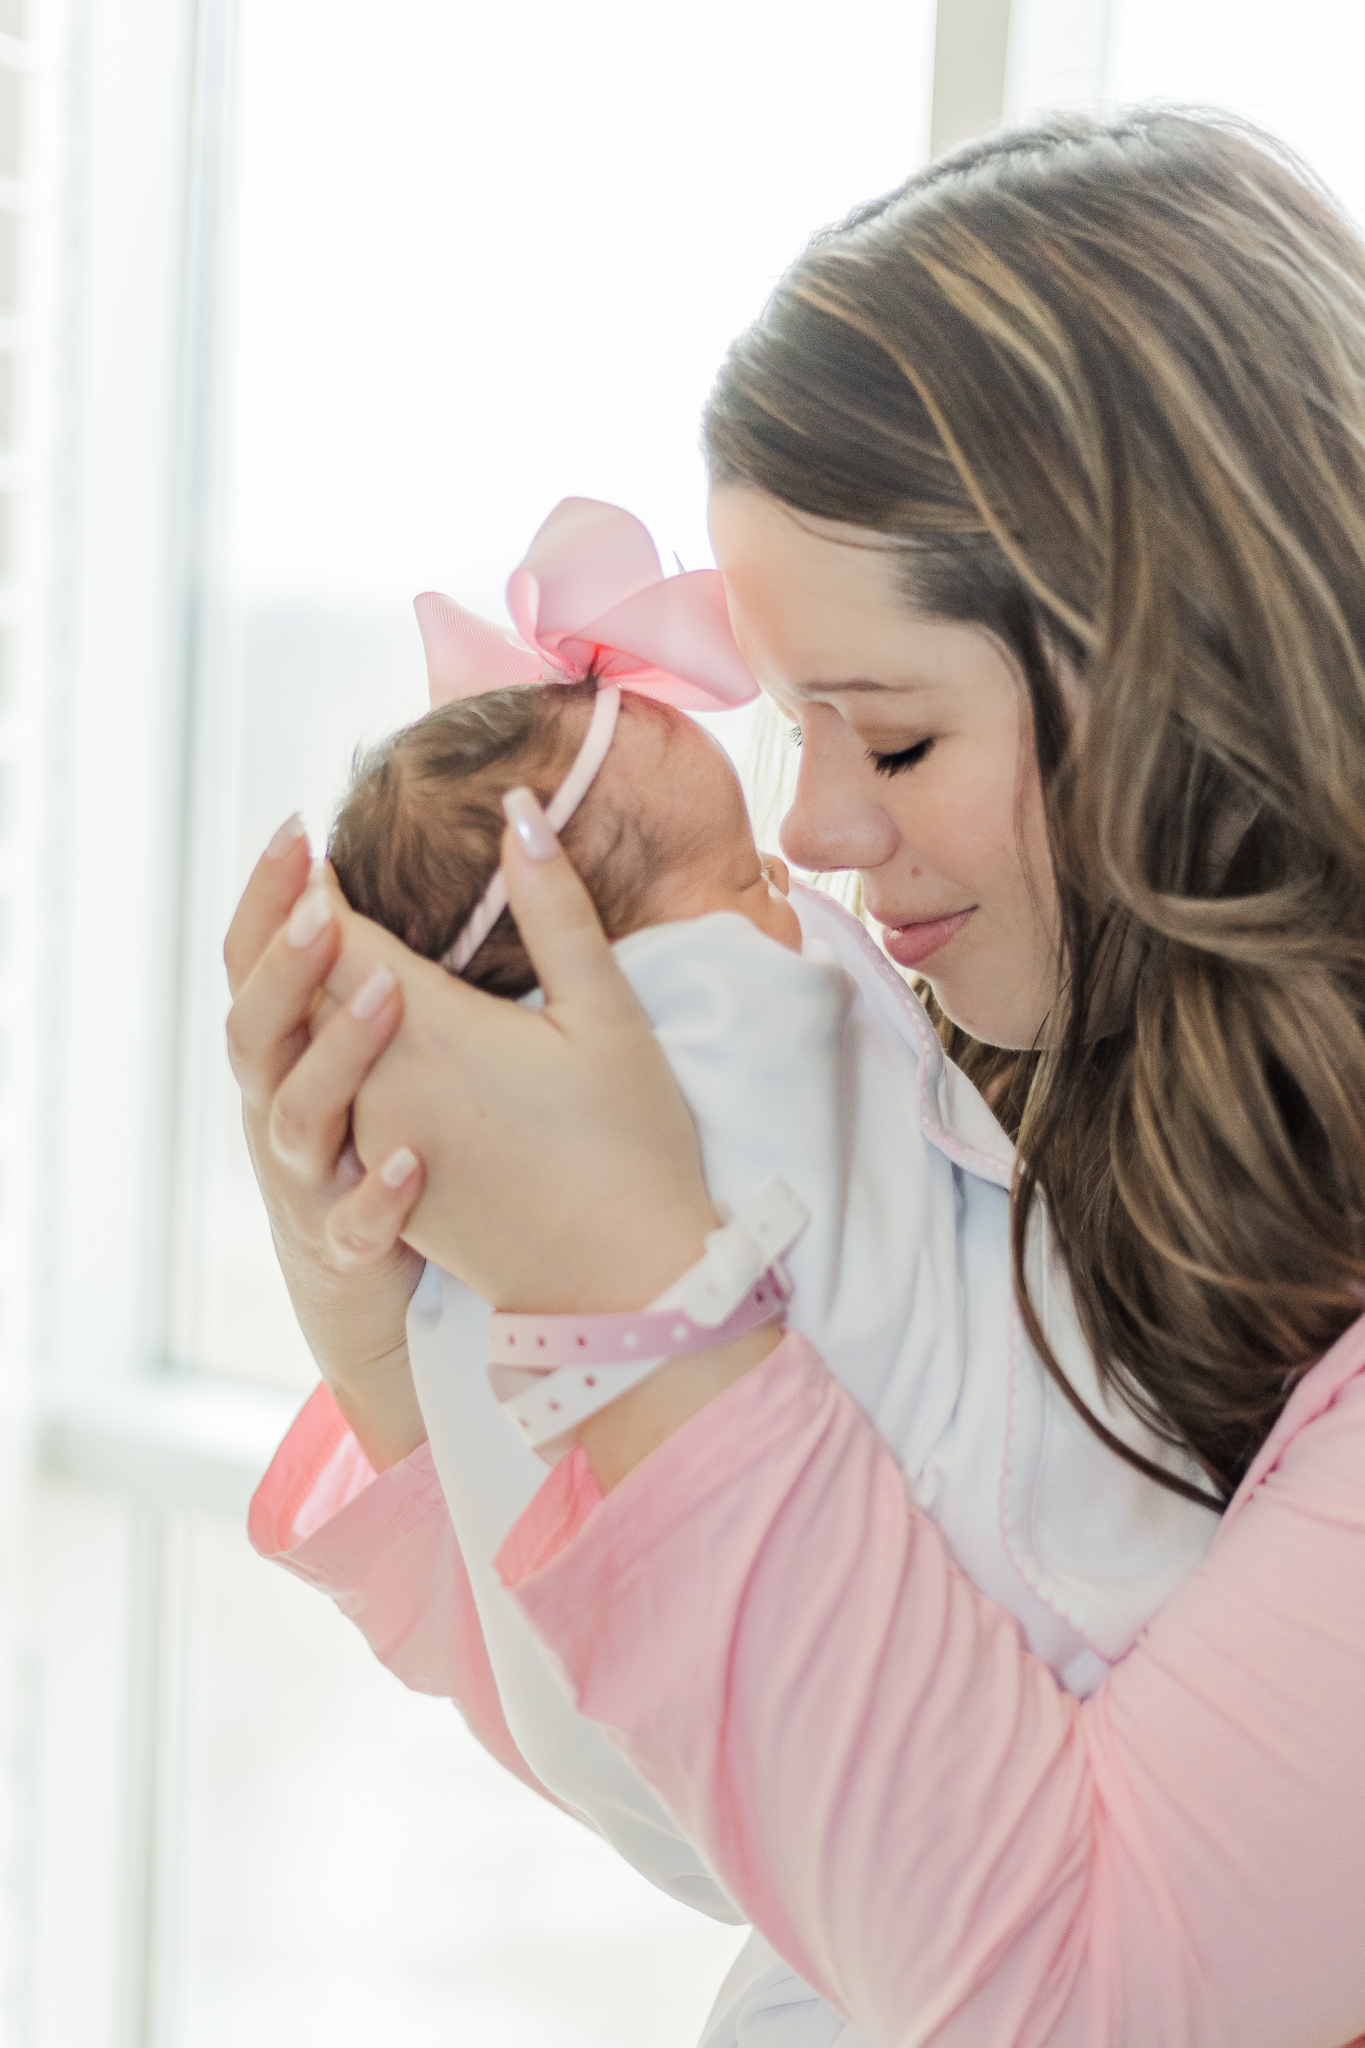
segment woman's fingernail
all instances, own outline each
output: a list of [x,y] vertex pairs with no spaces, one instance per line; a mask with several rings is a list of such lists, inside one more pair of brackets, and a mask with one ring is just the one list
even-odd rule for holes
[[353,996],[350,1003],[351,1014],[358,1020],[366,1021],[372,1018],[384,1004],[396,985],[394,974],[381,965],[376,968]]
[[405,1145],[397,1149],[385,1159],[379,1169],[379,1177],[389,1188],[396,1189],[400,1187],[414,1174],[418,1164],[417,1156]]
[[504,811],[528,858],[536,862],[549,860],[560,852],[559,841],[530,788],[518,787],[507,792],[502,799]]
[[295,948],[303,949],[312,943],[333,918],[332,907],[326,892],[320,889],[309,889],[296,903],[289,919],[287,930],[289,943]]
[[268,858],[279,860],[305,835],[306,830],[301,813],[296,811],[275,832],[265,850]]

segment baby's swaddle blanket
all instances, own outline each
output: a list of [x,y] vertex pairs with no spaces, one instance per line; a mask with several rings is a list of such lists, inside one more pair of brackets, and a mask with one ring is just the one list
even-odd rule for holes
[[[1211,1513],[1157,1486],[1105,1449],[1040,1366],[1012,1297],[1008,1235],[1011,1144],[974,1089],[946,1058],[923,1009],[856,921],[814,890],[793,887],[805,943],[798,957],[731,912],[641,931],[617,945],[617,956],[651,1021],[698,1126],[708,1186],[715,1200],[734,1206],[777,1173],[808,1208],[812,1220],[786,1259],[795,1287],[787,1313],[866,1412],[902,1468],[911,1497],[939,1524],[959,1564],[981,1589],[1016,1616],[1025,1639],[1074,1693],[1088,1694],[1205,1549],[1216,1525]],[[488,1385],[489,1310],[459,1283],[429,1264],[409,1310],[410,1354],[431,1447],[468,1567],[509,1727],[534,1771],[662,1889],[724,1920],[739,1916],[626,1757],[572,1707],[492,1569],[493,1555],[544,1479],[547,1467],[509,1428]],[[706,2035],[707,2048],[742,2048],[747,2038],[786,2048],[857,2048],[852,2033],[755,1937],[727,1980]],[[1069,1289],[1040,1212],[1029,1240],[1029,1288],[1052,1347],[1076,1388],[1116,1432],[1154,1458],[1169,1458],[1129,1413],[1106,1402],[1074,1319]]]

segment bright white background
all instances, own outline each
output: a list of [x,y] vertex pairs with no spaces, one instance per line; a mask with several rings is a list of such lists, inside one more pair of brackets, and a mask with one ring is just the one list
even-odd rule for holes
[[1361,87],[1365,74],[1365,8],[1356,0],[1114,0],[1110,27],[1107,86],[1111,97],[1122,102],[1158,97],[1229,107],[1271,129],[1299,152],[1361,220],[1365,220],[1365,131],[1361,117]]
[[624,0],[486,7],[394,0],[379,38],[359,0],[241,0],[219,277],[218,436],[210,471],[217,539],[200,650],[199,892],[187,939],[192,963],[168,1348],[183,1363],[301,1387],[313,1372],[287,1309],[238,1129],[236,1096],[209,1040],[222,1005],[219,936],[249,867],[278,821],[300,805],[321,844],[355,745],[424,709],[424,673],[410,599],[432,585],[502,619],[504,583],[543,516],[565,494],[624,503],[651,526],[666,564],[709,561],[698,416],[723,354],[812,231],[904,177],[926,151],[933,31],[931,0],[859,0],[836,20],[825,6],[703,0],[680,10]]
[[854,0],[836,10],[807,0],[692,0],[685,7],[638,0],[524,0],[500,7],[390,0],[381,17],[359,0],[242,0],[234,395],[235,569],[242,595],[405,604],[418,588],[455,583],[466,601],[500,607],[502,586],[540,514],[568,492],[624,501],[690,563],[706,556],[697,417],[723,352],[812,231],[904,177],[926,148],[933,13],[929,0]]

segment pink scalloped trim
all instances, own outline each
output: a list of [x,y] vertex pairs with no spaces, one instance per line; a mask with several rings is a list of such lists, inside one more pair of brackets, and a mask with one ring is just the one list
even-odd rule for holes
[[947,1058],[920,1002],[872,939],[865,926],[839,903],[804,884],[794,881],[791,886],[811,897],[844,924],[878,976],[893,993],[910,1024],[920,1048],[918,1079],[918,1103],[921,1125],[946,1154],[965,1166],[973,1168],[995,1183],[1004,1163],[969,1145],[947,1130],[928,1098],[929,1069],[932,1064],[936,1073]]

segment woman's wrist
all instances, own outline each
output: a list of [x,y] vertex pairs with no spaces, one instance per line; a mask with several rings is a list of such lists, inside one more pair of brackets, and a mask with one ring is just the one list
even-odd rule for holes
[[406,1340],[406,1309],[422,1270],[422,1260],[403,1246],[385,1266],[340,1273],[326,1262],[318,1249],[288,1242],[277,1226],[274,1234],[279,1262],[302,1333],[344,1419],[377,1472],[399,1462],[425,1440],[426,1431],[413,1384]]
[[375,1471],[380,1473],[403,1461],[425,1441],[428,1433],[415,1391],[406,1340],[389,1353],[362,1366],[331,1367],[318,1363],[340,1412]]
[[781,1260],[811,1220],[807,1208],[784,1180],[775,1175],[735,1206],[723,1223],[705,1233],[702,1254],[644,1307],[621,1312],[553,1314],[496,1313],[491,1321],[492,1372],[509,1421],[528,1446],[553,1457],[574,1443],[584,1449],[602,1490],[607,1491],[703,1407],[768,1356],[778,1345],[791,1284]]

